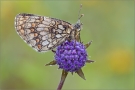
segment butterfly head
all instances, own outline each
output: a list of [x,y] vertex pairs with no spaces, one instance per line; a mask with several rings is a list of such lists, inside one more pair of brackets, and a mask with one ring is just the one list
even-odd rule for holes
[[74,29],[78,31],[80,31],[82,29],[82,25],[83,25],[80,21],[81,17],[85,15],[83,14],[81,14],[81,15],[78,19],[77,23],[74,25]]
[[74,26],[74,30],[80,31],[82,29],[82,25],[83,25],[80,21],[81,17],[83,17],[85,15],[83,14],[80,15],[80,12],[82,8],[82,4],[81,3],[80,8],[78,14],[78,20],[76,24]]
[[79,19],[75,25],[74,24],[74,29],[78,31],[80,31],[82,29],[82,25],[83,25],[80,21]]

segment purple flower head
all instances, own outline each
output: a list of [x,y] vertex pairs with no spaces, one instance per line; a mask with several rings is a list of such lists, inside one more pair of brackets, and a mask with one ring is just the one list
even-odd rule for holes
[[79,76],[85,80],[86,80],[83,72],[81,68],[86,64],[84,63],[91,63],[95,61],[91,60],[88,60],[87,57],[88,56],[86,51],[86,47],[87,49],[90,45],[92,41],[91,41],[84,45],[81,43],[74,40],[70,41],[67,40],[65,41],[61,44],[58,47],[57,45],[56,51],[54,50],[51,51],[55,54],[55,60],[51,61],[50,63],[46,64],[46,66],[51,65],[57,65],[55,64],[59,65],[59,68],[64,70],[62,70],[62,71],[60,83],[59,84],[57,90],[61,90],[61,89],[68,74],[68,72],[71,72],[73,75],[73,72],[77,73]]
[[59,68],[60,68],[68,72],[75,72],[84,66],[87,59],[87,53],[85,49],[85,46],[81,43],[73,40],[71,41],[66,40],[66,41],[57,47],[55,55],[55,59],[58,66],[59,64]]

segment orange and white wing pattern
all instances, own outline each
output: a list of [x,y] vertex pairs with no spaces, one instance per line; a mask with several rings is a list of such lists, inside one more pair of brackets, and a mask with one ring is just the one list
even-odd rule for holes
[[63,42],[70,36],[70,31],[71,33],[72,29],[73,26],[69,23],[65,21],[53,18],[42,16],[32,14],[20,13],[22,14],[18,14],[15,18],[15,27],[16,31],[21,38],[33,48],[37,51],[40,52],[45,52],[49,50],[51,50]]

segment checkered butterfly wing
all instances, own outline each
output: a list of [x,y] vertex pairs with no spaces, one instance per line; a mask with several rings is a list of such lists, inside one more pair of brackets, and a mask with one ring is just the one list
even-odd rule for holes
[[53,18],[42,16],[35,15],[31,14],[27,14],[23,13],[22,14],[18,14],[15,18],[15,27],[17,32],[22,39],[31,46],[37,51],[40,52],[44,52],[50,50],[54,48],[66,40],[66,38],[70,36],[70,33],[72,29],[72,25],[69,23],[68,22]]

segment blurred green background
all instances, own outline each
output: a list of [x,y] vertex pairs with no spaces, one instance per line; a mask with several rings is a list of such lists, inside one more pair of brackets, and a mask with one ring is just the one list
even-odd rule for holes
[[19,13],[24,13],[22,12],[52,17],[67,21],[73,24],[77,22],[79,8],[81,3],[83,6],[81,13],[85,15],[81,20],[83,24],[83,28],[81,32],[81,38],[84,43],[86,43],[91,40],[93,40],[92,44],[87,50],[91,60],[95,60],[97,62],[90,64],[86,64],[86,66],[82,68],[86,78],[85,81],[76,74],[72,75],[69,73],[64,84],[63,89],[69,90],[70,89],[77,89],[75,90],[84,89],[114,89],[112,90],[121,89],[125,89],[129,90],[134,88],[134,23],[134,1],[126,0],[128,1],[105,1],[107,0],[101,1],[64,1],[58,0],[60,1],[51,1],[1,1],[1,23],[0,36],[1,40],[0,59],[0,88],[2,89],[33,89],[37,90],[40,89],[44,89],[48,90],[51,89],[56,90],[57,87],[60,80],[62,70],[58,69],[58,65],[49,67],[43,66],[54,59],[54,54],[50,51],[46,53],[39,53],[35,51],[24,42],[17,34],[14,27],[14,20],[15,16]]

